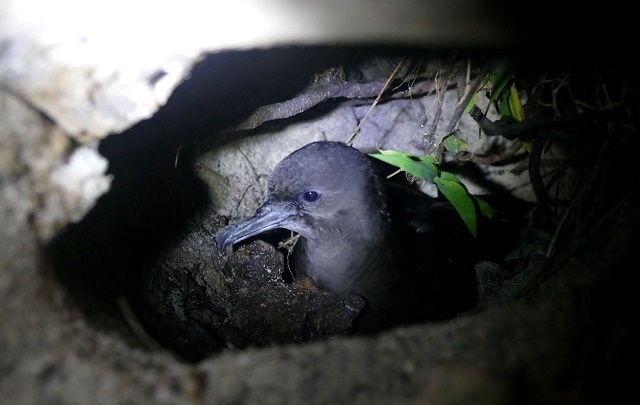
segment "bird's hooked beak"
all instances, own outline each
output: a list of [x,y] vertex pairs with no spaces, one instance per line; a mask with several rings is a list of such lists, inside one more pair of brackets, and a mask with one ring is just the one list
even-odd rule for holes
[[270,230],[282,227],[285,222],[293,216],[291,213],[285,213],[273,207],[272,205],[265,203],[257,210],[254,216],[240,223],[229,226],[222,231],[217,237],[218,249],[223,250],[227,247],[261,233]]

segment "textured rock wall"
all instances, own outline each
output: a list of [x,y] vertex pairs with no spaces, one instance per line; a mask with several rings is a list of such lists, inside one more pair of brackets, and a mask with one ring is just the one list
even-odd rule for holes
[[[124,202],[132,211],[125,215],[111,207],[108,190],[123,178],[140,176],[125,196],[136,196],[172,174],[177,176],[176,187],[187,184],[179,171],[156,171],[154,164],[136,166],[147,154],[184,171],[176,159],[181,149],[163,146],[164,139],[119,145],[102,146],[103,153],[121,158],[106,162],[96,142],[126,130],[154,114],[205,53],[288,44],[371,43],[437,45],[503,44],[512,40],[494,19],[497,9],[464,1],[437,13],[436,2],[376,2],[376,7],[357,3],[347,10],[310,1],[299,7],[289,2],[232,2],[229,10],[199,9],[194,2],[181,2],[178,8],[118,1],[88,6],[76,1],[4,1],[0,5],[0,398],[9,403],[301,403],[580,403],[621,402],[632,388],[627,371],[638,361],[635,300],[626,269],[638,240],[637,187],[618,187],[624,197],[610,205],[612,214],[599,217],[593,232],[576,234],[578,244],[534,277],[531,266],[504,284],[480,312],[448,323],[403,328],[365,339],[341,338],[310,344],[222,352],[194,365],[159,345],[141,327],[125,298],[101,293],[120,281],[104,275],[137,271],[136,263],[129,264],[112,245],[90,246],[93,241],[120,242],[119,226],[136,220],[174,194],[159,194],[140,206],[137,201]],[[106,215],[100,222],[81,225],[100,234],[83,233],[64,250],[66,263],[79,263],[84,273],[67,274],[56,266],[48,245],[86,215],[90,217],[95,203]],[[637,144],[623,136],[627,127],[619,127],[606,152],[626,152],[618,162],[629,162]],[[141,230],[139,239],[149,238],[169,220],[164,215],[153,216],[156,227]],[[522,298],[519,292],[533,276],[536,287]],[[193,22],[182,30],[166,23],[183,19]],[[538,252],[530,256],[532,265],[545,260]],[[621,172],[618,167],[605,177],[616,179]],[[637,99],[630,99],[629,111],[635,111]],[[615,159],[600,159],[598,169]],[[118,176],[107,176],[107,163]]]

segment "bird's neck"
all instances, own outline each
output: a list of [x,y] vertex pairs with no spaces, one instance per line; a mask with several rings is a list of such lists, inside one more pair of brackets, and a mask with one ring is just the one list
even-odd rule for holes
[[363,210],[357,213],[344,213],[349,217],[342,220],[332,218],[330,227],[320,223],[315,225],[313,235],[303,236],[296,247],[294,265],[298,274],[311,277],[321,288],[332,291],[341,296],[352,294],[366,295],[371,284],[380,280],[375,274],[377,269],[387,268],[392,265],[393,256],[392,251],[387,245],[391,237],[391,227],[385,212],[378,209],[367,211]]

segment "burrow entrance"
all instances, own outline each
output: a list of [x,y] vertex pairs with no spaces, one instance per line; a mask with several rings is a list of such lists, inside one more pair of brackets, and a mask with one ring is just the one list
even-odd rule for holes
[[[268,170],[259,167],[261,157],[260,140],[291,129],[300,133],[280,141],[293,147],[310,139],[344,137],[365,116],[376,97],[375,85],[385,81],[401,59],[406,67],[393,83],[380,106],[360,135],[372,145],[397,149],[408,147],[424,149],[447,123],[461,94],[468,60],[480,71],[497,56],[465,53],[425,53],[410,49],[288,48],[215,54],[204,58],[156,115],[122,133],[109,136],[99,145],[99,152],[109,160],[109,172],[114,178],[111,189],[80,223],[72,225],[47,248],[58,278],[67,288],[71,303],[80,307],[94,327],[121,331],[124,338],[152,349],[171,350],[188,361],[196,361],[223,350],[311,341],[349,334],[350,323],[360,304],[356,298],[339,299],[328,293],[296,290],[287,283],[286,254],[265,243],[247,244],[230,258],[215,247],[215,236],[234,216],[242,217],[261,199]],[[535,166],[527,166],[525,149],[508,157],[509,148],[491,141],[483,153],[485,160],[481,165],[465,158],[449,161],[461,174],[477,180],[487,193],[511,198],[519,186],[508,187],[489,177],[501,171],[528,178],[531,170],[555,190],[572,189],[571,184],[560,180],[564,174],[544,159]],[[242,196],[220,209],[230,189],[212,187],[211,177],[202,175],[218,157],[203,163],[203,156],[224,148],[244,152],[243,163],[252,162],[253,181],[240,188]],[[329,87],[339,82],[358,83],[359,87],[344,90],[288,117],[271,116],[254,127],[229,131],[250,119],[258,108],[296,99],[301,93],[310,95],[310,85]],[[524,251],[520,246],[519,254],[501,263],[482,286],[486,299],[498,291],[514,272],[533,268],[541,253],[535,249]],[[541,98],[555,88],[542,80],[551,73],[535,68],[535,76],[513,74],[519,86],[536,87]],[[528,228],[543,246],[550,223],[541,222],[539,228]],[[557,220],[560,203],[547,202],[544,213]],[[580,151],[587,160],[591,158],[590,144],[564,143],[563,147],[588,146]],[[515,217],[523,218],[530,207],[526,209],[509,205]],[[320,122],[332,132],[307,128],[309,122]],[[250,155],[240,140],[257,140]],[[514,144],[524,132],[512,132],[505,142]],[[233,180],[214,173],[215,182],[233,184]],[[546,149],[537,156],[558,158],[556,152]],[[563,141],[546,133],[547,145]],[[591,78],[580,77],[576,84],[590,83]],[[546,105],[543,97],[537,107],[566,108]],[[345,122],[355,124],[338,134]],[[241,160],[235,154],[225,161]],[[463,124],[457,131],[470,132]],[[276,159],[265,152],[264,160]],[[454,101],[445,103],[445,93]],[[570,164],[583,164],[579,158]],[[567,93],[567,101],[576,95]]]

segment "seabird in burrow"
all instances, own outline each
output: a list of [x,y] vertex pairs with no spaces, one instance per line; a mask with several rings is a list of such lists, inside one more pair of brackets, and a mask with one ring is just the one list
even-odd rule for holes
[[291,263],[297,279],[310,277],[317,286],[341,296],[359,294],[366,300],[367,305],[354,324],[354,331],[373,332],[396,325],[423,321],[448,319],[474,307],[477,299],[473,239],[456,211],[448,202],[432,198],[408,186],[388,181],[380,175],[371,158],[352,147],[340,142],[321,141],[309,144],[291,153],[278,164],[270,175],[264,203],[253,217],[224,229],[218,237],[218,247],[222,249],[269,230],[280,228],[290,230],[301,235],[293,251]]

